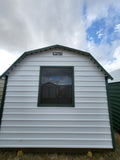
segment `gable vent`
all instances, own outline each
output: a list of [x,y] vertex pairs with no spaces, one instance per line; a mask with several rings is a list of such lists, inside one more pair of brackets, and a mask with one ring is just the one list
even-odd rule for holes
[[59,51],[54,51],[56,52],[52,52],[53,56],[62,56],[63,54],[63,52]]

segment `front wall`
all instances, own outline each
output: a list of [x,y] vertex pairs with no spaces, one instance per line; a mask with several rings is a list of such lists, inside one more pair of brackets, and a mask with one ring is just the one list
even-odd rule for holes
[[[63,56],[53,56],[51,51],[39,54],[40,53],[33,54],[28,56],[21,61],[14,69],[9,75],[6,95],[3,115],[1,131],[0,138],[0,147],[39,147],[46,148],[50,147],[65,148],[112,148],[112,144],[108,111],[107,102],[106,90],[105,83],[105,79],[103,74],[95,65],[88,57],[81,55],[76,54],[69,52],[63,51]],[[75,107],[37,107],[38,92],[39,80],[40,66],[74,66],[74,87],[75,103]]]

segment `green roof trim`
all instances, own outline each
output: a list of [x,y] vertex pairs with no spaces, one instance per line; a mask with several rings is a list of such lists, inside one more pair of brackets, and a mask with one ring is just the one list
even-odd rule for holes
[[49,50],[54,49],[56,48],[65,50],[77,53],[83,55],[88,56],[97,66],[98,67],[99,67],[101,71],[106,75],[104,76],[112,80],[113,79],[111,75],[102,67],[99,63],[90,53],[82,51],[68,47],[56,44],[57,45],[54,45],[42,48],[29,51],[24,52],[23,55],[22,55],[8,68],[0,77],[1,78],[7,75],[13,68],[13,67],[17,65],[17,63],[18,63],[25,57],[30,54],[34,53],[43,52]]

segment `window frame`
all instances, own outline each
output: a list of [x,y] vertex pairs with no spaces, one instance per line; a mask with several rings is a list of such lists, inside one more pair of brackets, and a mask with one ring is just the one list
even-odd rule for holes
[[[39,83],[38,87],[39,85],[38,94],[38,107],[74,107],[74,100],[75,102],[74,94],[75,90],[74,89],[74,66],[40,66],[39,79]],[[71,68],[72,70],[72,104],[41,104],[40,102],[41,88],[41,80],[42,76],[41,75],[42,71],[42,67],[46,68],[44,67],[49,68],[47,67],[52,68]]]

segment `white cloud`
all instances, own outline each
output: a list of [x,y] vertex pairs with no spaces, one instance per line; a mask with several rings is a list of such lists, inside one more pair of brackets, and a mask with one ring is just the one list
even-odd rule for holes
[[108,11],[109,7],[113,2],[113,0],[108,0],[110,1],[106,0],[102,0],[98,1],[94,0],[86,0],[87,10],[87,21],[86,23],[88,28],[94,20],[103,18],[108,16]]
[[0,76],[6,69],[7,71],[8,67],[20,56],[17,54],[12,54],[4,50],[0,50],[0,67],[1,65],[0,70]]
[[[93,41],[93,37],[91,37],[91,42],[86,41],[86,29],[92,24],[94,20],[96,20],[107,17],[108,20],[107,25],[113,23],[110,18],[114,15],[112,12],[108,13],[109,7],[111,6],[115,8],[116,12],[120,12],[119,7],[120,9],[120,4],[119,0],[113,1],[115,0],[103,0],[99,1],[93,0],[87,0],[83,1],[75,0],[76,1],[70,0],[62,0],[58,1],[54,0],[35,0],[35,3],[31,0],[13,0],[13,2],[6,0],[3,1],[1,1],[0,10],[1,8],[0,21],[0,49],[3,49],[7,51],[7,53],[0,52],[0,72],[3,72],[19,55],[15,53],[21,53],[27,50],[35,49],[43,47],[48,45],[59,44],[68,46],[82,50],[90,51],[100,63],[104,66],[107,64],[107,69],[111,68],[111,66],[108,62],[115,63],[117,64],[114,67],[118,66],[117,58],[113,61],[109,61],[115,56],[116,50],[119,46],[119,41],[112,42],[111,46],[105,42],[105,34],[100,30],[97,34],[99,39],[102,39],[100,45],[96,45]],[[83,18],[83,4],[86,4],[86,18]],[[115,25],[115,31],[120,33],[120,24]],[[4,57],[5,54],[8,57],[10,57],[8,63]]]
[[120,34],[120,24],[117,24],[115,27],[114,31],[117,32],[119,32]]
[[102,29],[96,32],[96,34],[97,34],[99,39],[101,39],[102,38],[104,34],[102,33]]
[[98,34],[98,38],[101,39],[102,38],[104,34]]
[[113,60],[109,61],[105,64],[105,68],[108,70],[110,71],[108,72],[115,70],[120,69],[120,47],[117,47],[114,52],[113,55],[114,60],[113,58]]

